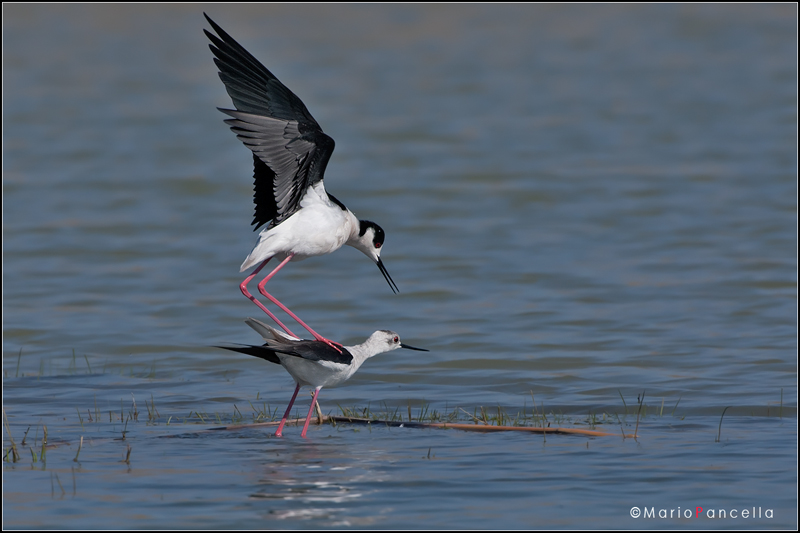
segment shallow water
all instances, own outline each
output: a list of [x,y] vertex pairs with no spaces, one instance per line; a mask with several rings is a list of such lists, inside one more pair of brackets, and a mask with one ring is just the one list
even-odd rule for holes
[[[792,528],[797,526],[797,173],[796,6],[752,6],[133,6],[4,5],[3,308],[3,403],[20,461],[3,463],[5,528],[314,528],[339,526],[393,528]],[[394,352],[371,360],[345,386],[321,391],[322,409],[337,415],[339,406],[403,413],[481,411],[532,414],[532,397],[551,423],[633,433],[637,395],[646,392],[638,439],[474,433],[346,425],[311,427],[307,441],[291,426],[280,440],[265,428],[207,432],[265,409],[282,412],[294,386],[282,369],[208,346],[227,342],[258,343],[242,319],[261,313],[238,292],[238,267],[253,245],[250,155],[225,126],[215,106],[231,106],[206,47],[204,9],[301,97],[337,147],[326,174],[326,187],[361,217],[378,222],[388,233],[383,259],[402,292],[393,296],[377,269],[352,248],[288,266],[270,284],[275,295],[322,334],[351,345],[377,329],[394,329],[407,342],[432,352]],[[703,508],[700,518],[657,518],[659,510],[696,509]],[[633,506],[656,511],[656,518],[630,518]],[[762,508],[761,518],[742,518],[742,509]],[[304,414],[310,399],[303,393],[296,409]],[[40,452],[44,425],[51,448]]]

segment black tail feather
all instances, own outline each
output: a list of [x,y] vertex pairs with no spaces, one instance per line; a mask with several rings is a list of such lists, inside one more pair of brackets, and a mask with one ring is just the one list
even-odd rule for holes
[[214,347],[233,351],[257,357],[276,364],[280,364],[280,360],[275,351],[264,346],[243,345],[234,347],[228,346],[214,346]]

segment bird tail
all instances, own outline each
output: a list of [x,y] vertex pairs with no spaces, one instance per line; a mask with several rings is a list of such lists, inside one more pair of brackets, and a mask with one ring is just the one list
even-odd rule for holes
[[252,317],[248,317],[245,321],[246,323],[267,341],[274,340],[284,342],[294,340],[302,340],[284,333]]
[[280,364],[280,360],[274,351],[264,346],[240,345],[242,346],[214,346],[214,347],[233,351],[257,357],[276,364]]

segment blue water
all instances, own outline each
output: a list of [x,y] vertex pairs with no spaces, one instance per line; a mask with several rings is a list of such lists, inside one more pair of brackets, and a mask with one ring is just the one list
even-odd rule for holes
[[[3,403],[8,422],[3,439],[3,526],[13,528],[555,528],[797,528],[797,6],[376,5],[112,6],[6,5],[3,24]],[[260,341],[242,320],[262,313],[239,293],[239,266],[253,245],[251,155],[228,130],[215,106],[230,107],[207,46],[203,9],[298,94],[337,146],[326,173],[326,187],[359,216],[379,223],[388,234],[382,257],[401,292],[394,296],[375,266],[352,248],[287,266],[270,284],[273,293],[321,334],[347,344],[360,342],[376,329],[391,329],[429,353],[399,351],[372,359],[344,386],[321,391],[322,410],[337,415],[341,406],[418,415],[421,409],[460,414],[502,410],[511,415],[544,411],[552,425],[587,428],[634,433],[637,394],[646,393],[637,439],[443,431],[356,425],[312,426],[305,441],[294,426],[279,440],[269,428],[207,431],[256,417],[256,410],[282,413],[295,385],[281,368],[209,346]],[[704,508],[697,518],[630,518],[634,506],[653,511]],[[303,392],[296,411],[304,415],[310,398]],[[755,508],[762,518],[742,518],[742,510]],[[45,425],[50,448],[41,449]]]

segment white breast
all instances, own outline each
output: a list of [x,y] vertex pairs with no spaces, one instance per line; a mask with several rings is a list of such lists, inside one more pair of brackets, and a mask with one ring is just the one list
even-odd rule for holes
[[355,371],[354,365],[347,365],[325,361],[311,361],[294,356],[277,354],[281,361],[282,365],[298,383],[305,386],[309,386],[314,388],[321,387],[333,386],[347,380]]
[[310,257],[328,254],[342,247],[354,232],[358,230],[358,222],[353,214],[330,201],[322,183],[318,182],[307,191],[301,202],[301,209],[275,228],[262,230],[256,245],[239,270],[244,271],[266,259],[275,256],[278,260],[282,260],[291,253],[295,253],[294,262]]

